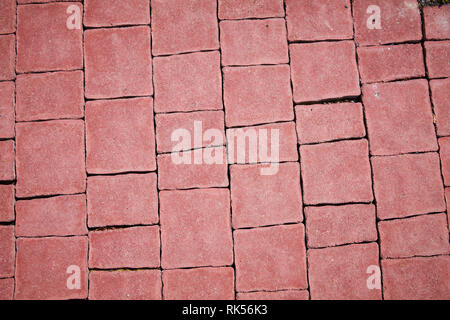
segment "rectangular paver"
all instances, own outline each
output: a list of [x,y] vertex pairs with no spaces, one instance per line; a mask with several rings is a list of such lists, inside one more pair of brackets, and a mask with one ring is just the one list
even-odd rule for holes
[[0,279],[0,300],[13,300],[14,296],[14,278],[2,278],[4,279]]
[[2,9],[0,13],[0,34],[4,34],[11,33],[15,32],[16,26],[16,1],[14,0],[0,0],[0,5]]
[[445,6],[428,7],[424,7],[423,10],[424,23],[425,31],[425,35],[427,39],[446,39],[450,38],[450,26],[449,22],[450,18],[450,6],[444,5]]
[[14,95],[15,93],[14,82],[7,81],[3,82],[0,82],[0,138],[13,138],[15,135],[15,129],[14,131],[15,123],[15,118]]
[[450,40],[446,41],[426,41],[424,44],[426,56],[426,62],[428,73],[429,78],[441,78],[450,76],[450,62],[449,64],[450,56]]
[[257,292],[237,293],[237,300],[309,300],[309,292],[306,290],[284,290],[282,291],[261,291]]
[[15,248],[14,225],[2,225],[0,228],[0,278],[4,278],[14,276],[15,270]]
[[15,37],[12,33],[11,35],[0,35],[0,55],[3,57],[0,61],[0,80],[13,80],[15,77]]
[[14,185],[10,184],[6,185],[0,185],[0,222],[6,222],[13,221],[15,217],[14,208],[14,195],[15,197]]
[[261,18],[280,17],[284,16],[283,0],[261,0],[257,1],[239,0],[218,0],[218,15],[219,19],[236,19],[257,18]]
[[15,179],[15,145],[13,140],[0,140],[0,181],[11,181]]
[[438,136],[443,136],[450,135],[450,79],[441,79],[431,80],[429,83],[431,90],[432,99],[434,108],[434,112],[436,117],[436,128]]
[[450,186],[450,137],[443,137],[438,140],[439,145],[440,149],[441,168],[445,186]]
[[84,4],[85,5],[84,12],[84,25],[91,27],[105,27],[123,25],[150,24],[150,2],[147,0],[127,0],[129,1],[115,0],[106,1],[100,0],[86,0]]

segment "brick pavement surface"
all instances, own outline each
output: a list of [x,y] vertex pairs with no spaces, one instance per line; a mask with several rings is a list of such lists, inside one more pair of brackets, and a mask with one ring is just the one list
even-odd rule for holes
[[0,0],[0,299],[218,299],[229,300],[388,299],[450,299],[449,269],[450,177],[450,5],[420,8],[415,0],[345,0],[325,1],[303,0],[83,0]]

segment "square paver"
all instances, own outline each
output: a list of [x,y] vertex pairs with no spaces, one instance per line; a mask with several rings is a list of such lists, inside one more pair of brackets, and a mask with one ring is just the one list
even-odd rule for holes
[[39,299],[85,299],[88,295],[88,271],[87,266],[88,244],[87,237],[78,237],[25,238],[18,238],[17,243],[16,279],[15,298],[20,300]]
[[8,185],[0,185],[0,222],[6,222],[13,221],[15,216],[14,209],[14,185],[10,184]]
[[234,290],[234,272],[233,268],[225,267],[219,268],[206,268],[184,269],[167,270],[163,272],[164,294],[164,298],[168,300],[234,300],[235,295]]
[[4,279],[0,279],[0,300],[13,300],[14,294],[14,278],[2,278]]
[[81,27],[77,28],[69,29],[66,25],[70,16],[67,12],[70,6],[79,6],[79,12],[83,11],[82,4],[78,2],[70,2],[66,3],[35,4],[17,7],[17,64],[16,68],[19,73],[41,71],[82,69],[83,65],[82,36],[83,31]]
[[14,130],[15,126],[15,108],[14,104],[15,90],[14,82],[6,81],[4,82],[0,82],[0,138],[13,138],[15,134]]
[[375,205],[352,204],[341,206],[332,206],[310,207],[305,208],[306,222],[306,232],[308,240],[308,247],[312,248],[333,246],[352,243],[376,241],[378,237],[377,235]]
[[234,231],[235,266],[236,264],[236,291],[254,291],[258,290],[273,291],[284,289],[304,289],[308,286],[307,281],[305,239],[304,227],[303,224],[289,225],[268,227]]
[[161,274],[159,270],[149,270],[121,271],[91,271],[89,275],[89,300],[161,300],[161,289],[162,285],[161,280]]
[[285,290],[281,291],[261,291],[257,292],[237,293],[237,300],[309,300],[309,292],[306,290]]
[[14,140],[2,140],[0,143],[0,181],[11,181],[15,179],[15,159]]
[[289,62],[285,23],[284,19],[267,19],[265,20],[254,20],[224,21],[220,22],[220,40],[222,52],[222,65],[245,65],[276,64],[287,63]]
[[44,73],[19,75],[16,80],[16,117],[17,121],[28,121],[52,119],[82,118],[84,114],[83,71],[72,71],[70,72],[62,72]]
[[448,39],[450,32],[450,26],[449,22],[450,18],[450,6],[444,5],[445,6],[427,7],[423,7],[423,13],[425,29],[425,35],[427,39]]
[[0,34],[4,34],[11,33],[15,32],[16,26],[16,1],[14,0],[0,0],[0,5],[2,9],[0,13]]
[[343,141],[313,145],[305,145],[300,147],[304,202],[308,204],[362,202],[369,202],[373,200],[371,185],[371,173],[368,150],[368,144],[366,140],[353,140],[351,141]]
[[291,68],[294,99],[296,103],[322,100],[360,95],[359,75],[356,63],[355,46],[352,41],[341,41],[339,42],[325,42],[313,43],[291,44],[289,47],[291,59]]
[[218,51],[211,52],[202,52],[187,54],[164,57],[158,57],[154,59],[155,108],[156,112],[190,111],[222,109],[222,81],[220,69],[220,55]]
[[224,77],[224,98],[226,121],[227,127],[243,125],[250,125],[280,121],[294,120],[291,86],[290,88],[290,69],[288,65],[278,65],[276,66],[227,67],[223,69]]
[[439,79],[437,80],[432,80],[429,82],[431,90],[432,99],[434,108],[434,112],[436,117],[436,124],[437,134],[440,136],[450,135],[450,79]]
[[308,251],[309,280],[311,299],[316,300],[358,300],[362,299],[367,300],[377,300],[381,299],[381,290],[377,289],[369,289],[367,286],[367,279],[371,275],[367,273],[368,267],[372,266],[379,267],[378,246],[375,242],[367,244],[357,244],[338,247],[319,249],[313,249]]
[[87,172],[92,173],[112,173],[125,172],[152,171],[156,169],[155,146],[155,138],[153,118],[153,100],[149,97],[143,98],[119,99],[87,102],[85,107],[86,117],[86,128]]
[[3,226],[3,224],[0,228],[0,277],[2,278],[14,276],[15,264],[15,246],[14,225],[9,225]]
[[166,191],[160,192],[160,214],[162,249],[162,268],[171,268],[186,267],[219,266],[231,265],[233,261],[233,246],[231,230],[230,205],[230,197],[228,189],[196,189],[198,190],[175,191]]
[[440,169],[439,157],[437,153],[427,153],[425,154],[415,154],[387,157],[376,157],[372,158],[375,197],[377,202],[377,214],[379,219],[384,219],[405,217],[420,214],[445,211],[444,193]]
[[16,144],[16,156],[17,179],[16,192],[18,197],[27,197],[41,195],[64,194],[70,194],[84,192],[86,183],[84,131],[84,123],[80,120],[57,120],[53,121],[26,123],[19,123],[15,126],[17,131]]
[[84,25],[91,27],[105,27],[123,25],[127,25],[150,24],[150,2],[147,0],[130,0],[126,1],[118,0],[111,0],[107,1],[101,0],[86,0],[84,4],[85,5],[84,12]]
[[86,197],[83,193],[79,195],[72,195],[38,199],[26,200],[21,200],[16,202],[16,236],[21,237],[65,236],[78,235],[86,235],[87,231],[86,220],[87,220],[86,207]]
[[361,79],[363,83],[381,82],[425,76],[425,71],[423,55],[423,50],[421,44],[402,44],[398,45],[365,47],[360,47],[357,49],[358,57],[358,62]]
[[427,81],[423,79],[418,80],[404,81],[398,82],[373,84],[363,86],[363,100],[367,122],[369,141],[370,139],[370,151],[372,155],[391,155],[414,152],[437,151],[437,144],[430,101]]
[[364,119],[362,105],[359,103],[339,103],[335,104],[301,105],[295,107],[298,138],[299,144],[304,144],[322,142],[352,138],[360,138],[366,135],[364,124]]
[[288,32],[288,40],[293,41],[299,40],[304,41],[351,39],[353,38],[353,24],[351,12],[351,5],[350,0],[342,0],[322,2],[311,0],[286,0],[286,16]]
[[15,77],[15,37],[12,33],[11,35],[0,35],[0,55],[3,57],[0,61],[0,80],[13,80]]
[[353,10],[355,34],[355,39],[358,44],[363,45],[372,45],[404,42],[409,41],[417,41],[422,39],[421,17],[417,0],[392,0],[388,1],[382,0],[355,0],[353,3]]
[[440,152],[441,165],[442,173],[444,180],[445,187],[446,186],[450,186],[450,137],[443,137],[438,140],[440,149],[439,154]]
[[230,167],[231,185],[232,223],[234,228],[254,227],[296,222],[300,222],[303,220],[302,207],[302,199],[300,183],[300,168],[298,163],[283,163],[279,165],[277,173],[273,175],[261,175],[261,169],[264,165],[234,165]]
[[404,259],[396,259],[382,260],[383,290],[385,300],[448,300],[450,293],[448,281],[449,277],[450,261],[450,256],[438,256],[434,257],[419,257]]
[[219,48],[218,36],[217,7],[217,0],[173,0],[169,1],[163,0],[153,0],[151,4],[153,51],[154,55],[163,55],[204,50],[211,50]]
[[154,224],[158,222],[158,209],[157,178],[155,173],[147,174],[133,174],[109,176],[94,176],[88,177],[87,192],[88,223],[89,227],[98,227],[118,225],[143,225]]
[[426,54],[426,61],[428,73],[429,78],[441,78],[450,76],[450,41],[426,41],[424,45]]
[[284,13],[283,0],[260,0],[256,1],[240,0],[218,0],[218,15],[219,19],[235,19],[258,18],[283,17]]
[[113,229],[109,229],[89,232],[89,267],[99,269],[126,268],[156,268],[160,266],[160,238],[158,226],[140,226],[136,227]]
[[136,26],[138,27],[118,28],[94,29],[84,31],[85,77],[85,97],[94,99],[133,96],[143,96],[153,94],[152,77],[152,59],[150,53],[150,28],[147,26]]
[[450,249],[449,244],[449,237],[447,225],[447,217],[445,213],[436,214],[413,217],[405,219],[398,219],[387,221],[383,221],[379,222],[378,227],[380,234],[380,238],[381,254],[383,258],[400,258],[416,256],[426,256],[442,254],[448,254]]

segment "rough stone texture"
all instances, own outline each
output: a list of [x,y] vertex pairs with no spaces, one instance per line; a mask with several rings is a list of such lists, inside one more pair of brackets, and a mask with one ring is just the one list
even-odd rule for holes
[[450,56],[450,41],[439,41],[435,42],[427,41],[425,42],[426,62],[428,72],[428,77],[433,78],[450,77],[450,62],[449,64]]
[[0,138],[13,138],[15,134],[14,130],[15,124],[14,96],[14,82],[11,82],[0,82]]
[[446,5],[440,7],[424,7],[423,10],[424,21],[425,31],[425,35],[427,39],[446,39],[450,38],[450,6]]
[[14,211],[14,185],[10,184],[8,185],[0,185],[0,222],[6,222],[13,221],[15,216]]
[[13,80],[15,77],[15,37],[12,33],[11,35],[0,35],[0,55],[3,57],[0,61],[0,80]]
[[0,181],[11,181],[15,179],[15,163],[14,159],[15,157],[14,144],[14,140],[0,140]]
[[242,293],[237,293],[237,300],[309,300],[309,294],[307,290],[284,290],[282,291],[266,291]]
[[14,278],[3,278],[5,279],[0,279],[0,300],[12,300],[14,296]]
[[5,226],[1,225],[0,228],[0,278],[4,278],[14,276],[15,268],[15,248],[14,225],[9,225]]
[[146,24],[150,24],[150,2],[147,0],[130,0],[126,1],[118,0],[111,0],[107,1],[101,0],[86,0],[84,4],[85,5],[84,12],[84,26],[95,27],[125,25]]
[[436,117],[436,123],[437,133],[439,136],[450,135],[450,79],[440,79],[438,80],[432,80],[429,82],[431,90],[432,99],[434,108],[434,112]]
[[11,33],[15,32],[16,26],[16,1],[14,0],[0,0],[0,6],[2,9],[0,13],[0,34],[4,34]]

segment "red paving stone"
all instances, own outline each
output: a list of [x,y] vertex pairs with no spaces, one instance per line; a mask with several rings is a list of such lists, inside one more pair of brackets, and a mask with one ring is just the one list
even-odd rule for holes
[[441,161],[442,176],[443,174],[444,183],[445,187],[450,185],[450,137],[439,138],[440,155]]
[[15,179],[15,153],[14,148],[15,148],[13,140],[4,140],[0,142],[0,181],[10,181]]
[[450,79],[446,79],[432,80],[429,83],[431,90],[432,100],[434,108],[434,112],[436,117],[436,126],[437,134],[440,136],[450,135],[450,107],[449,103],[450,99]]
[[0,277],[3,278],[14,276],[15,268],[15,247],[14,226],[10,225],[5,226],[1,225],[0,228]]
[[234,19],[257,18],[282,17],[284,16],[283,0],[261,0],[252,2],[245,0],[218,0],[218,19]]
[[11,185],[0,185],[0,222],[6,222],[13,221],[15,217],[14,208],[14,198],[15,194],[14,189],[14,185],[10,184]]
[[426,39],[446,39],[450,38],[450,26],[449,22],[450,16],[450,6],[444,6],[440,7],[425,7],[423,10],[424,21],[425,33]]
[[0,6],[2,10],[0,14],[0,34],[4,34],[11,33],[15,32],[16,26],[16,1],[14,0],[0,0]]
[[14,278],[3,278],[5,279],[0,279],[0,300],[12,300],[14,296]]
[[445,188],[445,196],[447,207],[447,212],[448,224],[450,227],[450,215],[448,213],[450,209],[450,188]]
[[164,291],[163,289],[164,298],[170,300],[234,300],[234,272],[233,268],[225,267],[220,268],[204,268],[169,270],[163,272]]
[[15,77],[15,35],[0,35],[0,55],[3,57],[0,61],[0,80],[13,80]]
[[450,41],[436,41],[434,42],[430,41],[426,41],[424,45],[425,49],[426,57],[426,63],[429,77],[433,78],[450,77],[450,62],[449,64],[450,56]]
[[15,125],[14,98],[14,93],[15,89],[14,86],[14,82],[0,82],[0,138],[13,138],[15,134],[14,129]]
[[123,25],[150,24],[150,2],[146,0],[131,0],[125,2],[120,0],[105,1],[101,0],[86,0],[84,4],[85,5],[84,12],[84,25],[90,27],[105,27]]
[[285,290],[283,291],[270,291],[272,292],[266,291],[255,292],[241,293],[237,293],[237,300],[309,300],[309,294],[307,290]]

